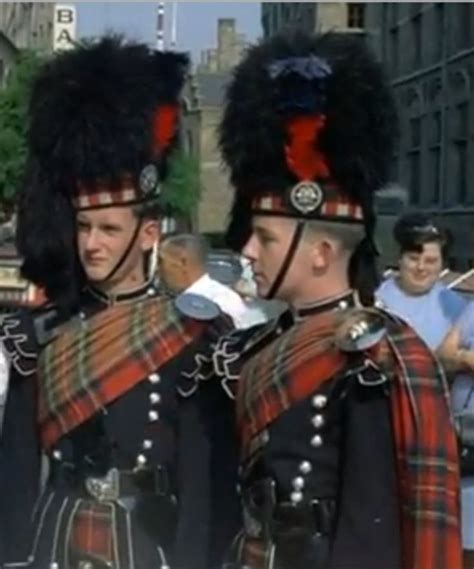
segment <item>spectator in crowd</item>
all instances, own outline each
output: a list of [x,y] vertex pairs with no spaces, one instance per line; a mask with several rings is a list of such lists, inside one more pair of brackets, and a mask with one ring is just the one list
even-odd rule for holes
[[247,318],[248,308],[239,294],[229,287],[210,277],[207,271],[208,245],[204,237],[194,234],[174,234],[165,238],[160,246],[159,259],[160,268],[159,273],[165,287],[174,294],[178,294],[184,292],[197,294],[213,300],[221,309],[225,313],[229,315],[237,328],[245,328],[252,324]]
[[452,407],[459,436],[461,455],[461,493],[463,544],[466,569],[474,567],[474,303],[470,303],[444,340],[439,350],[439,355],[447,370],[456,374],[452,389]]
[[395,225],[393,235],[399,247],[398,273],[384,281],[377,291],[377,296],[387,308],[408,321],[433,351],[440,345],[448,331],[460,315],[466,303],[462,296],[446,287],[439,279],[448,242],[445,233],[427,216],[420,213],[412,213],[402,216]]

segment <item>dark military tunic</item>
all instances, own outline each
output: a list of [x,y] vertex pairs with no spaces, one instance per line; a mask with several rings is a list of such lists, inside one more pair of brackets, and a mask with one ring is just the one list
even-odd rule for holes
[[[8,318],[3,327],[4,343],[11,357],[12,367],[1,446],[0,489],[2,496],[0,516],[3,558],[10,563],[21,562],[36,569],[120,569],[145,569],[170,567],[174,569],[209,569],[217,560],[230,532],[223,529],[227,515],[222,520],[219,491],[213,491],[213,477],[218,475],[218,468],[211,469],[219,451],[211,446],[217,438],[212,429],[221,427],[220,418],[212,418],[212,410],[225,396],[219,385],[208,383],[199,391],[193,376],[196,360],[204,356],[217,336],[230,328],[228,319],[220,315],[209,323],[208,332],[163,366],[59,440],[48,452],[49,470],[46,483],[40,484],[41,456],[37,434],[35,400],[35,357],[59,321],[47,310],[41,309],[32,313],[24,312]],[[82,317],[86,318],[106,308],[110,300],[99,292],[90,290],[85,294]],[[99,551],[114,547],[112,566],[103,562],[100,557],[85,554],[88,538],[96,541],[95,548]],[[154,286],[115,297],[114,302],[140,302],[141,298],[158,294]],[[102,525],[99,513],[102,506],[105,518],[112,514],[114,520],[112,541]],[[109,496],[108,492],[116,490],[114,475],[119,476],[118,496]],[[89,503],[94,511],[89,518],[85,512]],[[82,518],[78,521],[76,514],[80,506]],[[71,529],[74,524],[84,531]]]
[[[344,370],[335,377],[315,387],[309,395],[279,415],[258,436],[257,451],[241,458],[239,483],[244,511],[244,533],[236,541],[234,551],[238,567],[289,569],[400,569],[400,533],[394,445],[391,427],[387,384],[375,377],[355,356]],[[304,319],[315,318],[328,311],[343,311],[355,304],[353,294],[342,297],[298,311],[290,310],[283,314],[277,322],[250,332],[234,332],[229,339],[221,340],[215,367],[223,382],[234,389],[240,402],[253,387],[240,384],[240,367],[254,355]],[[317,377],[318,359],[314,360],[314,370]],[[350,373],[351,367],[360,369],[360,373]]]

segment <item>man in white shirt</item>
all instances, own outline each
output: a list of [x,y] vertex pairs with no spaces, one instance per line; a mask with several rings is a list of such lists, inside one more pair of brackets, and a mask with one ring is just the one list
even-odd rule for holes
[[237,328],[245,328],[252,324],[247,317],[249,309],[239,294],[229,287],[210,277],[206,267],[208,252],[208,246],[206,241],[202,236],[193,234],[177,234],[166,237],[160,245],[159,260],[159,275],[167,289],[176,294],[184,292],[197,294],[210,299],[218,305],[222,311],[230,316]]

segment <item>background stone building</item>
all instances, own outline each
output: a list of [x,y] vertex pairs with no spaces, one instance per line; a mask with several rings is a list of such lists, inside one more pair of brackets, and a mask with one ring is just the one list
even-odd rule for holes
[[452,231],[455,246],[451,255],[451,266],[461,269],[473,265],[474,259],[474,153],[474,4],[464,3],[367,3],[366,22],[367,35],[386,67],[393,85],[400,117],[400,142],[394,159],[392,177],[408,190],[409,205],[414,208],[425,210],[439,217],[440,221]]
[[[188,94],[193,93],[188,99],[190,103],[185,129],[188,131],[187,138],[192,141],[192,152],[198,155],[201,169],[202,197],[196,216],[194,225],[197,230],[207,234],[218,235],[224,231],[232,199],[232,194],[217,146],[217,127],[221,119],[226,87],[229,81],[232,68],[238,63],[247,44],[244,36],[237,31],[234,19],[219,19],[217,27],[217,48],[205,49],[191,81],[192,89],[188,88]],[[320,26],[322,30],[337,28],[358,33],[363,32],[364,4],[329,3],[321,4],[285,2],[287,3],[262,3],[262,24],[265,34],[269,35],[286,26],[306,24],[313,30]]]
[[232,194],[227,175],[223,167],[217,144],[217,129],[222,115],[223,101],[226,86],[230,78],[230,73],[201,73],[192,76],[186,88],[184,125],[183,126],[183,136],[184,146],[187,151],[198,158],[200,170],[201,198],[192,223],[194,229],[215,239],[219,237],[225,229],[232,198]]
[[55,6],[55,2],[0,2],[0,30],[11,42],[15,46],[20,49],[27,48],[50,52],[53,47],[53,27]]
[[247,43],[244,35],[239,33],[236,28],[236,21],[232,18],[219,18],[217,26],[217,48],[210,48],[206,49],[201,52],[201,60],[197,68],[197,73],[214,73],[227,72],[239,61]]
[[353,2],[349,3],[331,2],[316,3],[306,2],[269,2],[261,4],[261,19],[264,36],[268,37],[283,29],[290,28],[297,28],[309,32],[325,32],[333,29],[355,32],[364,32],[366,4]]
[[233,68],[239,61],[246,46],[245,37],[237,32],[235,19],[218,19],[217,30],[217,48],[205,51],[201,62],[191,76],[186,87],[184,130],[184,139],[187,150],[199,159],[201,182],[201,199],[193,223],[194,229],[207,235],[217,244],[225,229],[232,199],[232,193],[227,174],[223,166],[218,147],[217,129],[222,116],[225,92]]
[[400,140],[393,162],[391,191],[378,199],[378,207],[383,220],[380,224],[379,240],[385,255],[385,262],[392,262],[395,252],[390,236],[390,230],[396,216],[406,207],[424,210],[436,216],[452,233],[454,245],[451,253],[450,266],[463,270],[474,263],[474,146],[474,4],[449,2],[415,3],[399,2],[370,2],[366,3],[262,3],[262,26],[266,36],[287,27],[297,27],[311,31],[326,31],[330,29],[363,32],[386,67],[394,89],[400,120]]

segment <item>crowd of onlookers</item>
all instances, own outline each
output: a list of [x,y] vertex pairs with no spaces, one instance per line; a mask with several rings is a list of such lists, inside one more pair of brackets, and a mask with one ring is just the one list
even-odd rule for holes
[[461,496],[463,539],[463,548],[474,553],[474,301],[444,285],[440,278],[449,245],[449,236],[428,217],[422,214],[414,213],[402,216],[394,226],[394,238],[399,248],[398,268],[387,277],[377,291],[377,297],[384,307],[407,320],[439,358],[445,369],[450,392],[453,415],[459,437],[461,468]]

